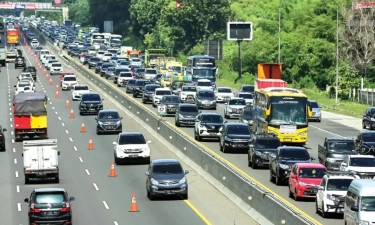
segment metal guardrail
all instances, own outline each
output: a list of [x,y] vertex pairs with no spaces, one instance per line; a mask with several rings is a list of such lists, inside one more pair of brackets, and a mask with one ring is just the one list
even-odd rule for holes
[[[238,169],[232,164],[203,145],[197,142],[182,131],[138,102],[108,81],[99,77],[91,71],[85,68],[82,68],[82,64],[64,54],[59,54],[65,61],[85,76],[113,98],[144,121],[160,135],[167,140],[184,154],[198,165],[205,171],[240,198],[241,200],[249,206],[249,214],[253,214],[258,223],[262,225],[270,224],[317,225],[322,225],[312,218],[302,211],[296,208],[266,187]],[[61,53],[57,46],[47,42],[57,53]]]

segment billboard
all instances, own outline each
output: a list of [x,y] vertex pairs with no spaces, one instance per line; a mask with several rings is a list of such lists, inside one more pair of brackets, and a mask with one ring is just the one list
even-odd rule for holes
[[353,2],[353,10],[359,10],[369,8],[375,8],[375,2]]

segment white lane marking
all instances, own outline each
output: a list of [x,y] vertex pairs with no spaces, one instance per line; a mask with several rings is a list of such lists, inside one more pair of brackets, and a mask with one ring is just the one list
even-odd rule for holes
[[18,171],[15,171],[15,175],[17,179],[19,176]]
[[17,185],[16,188],[17,193],[21,192],[20,191],[20,187],[21,186]]
[[11,135],[15,134],[13,133],[15,132],[11,131]]
[[73,139],[71,138],[69,138],[72,143],[73,141]]
[[62,126],[65,126],[64,122],[63,124],[62,122]]
[[14,154],[16,151],[16,149],[14,147],[13,150]]
[[105,207],[108,211],[109,208],[108,203],[107,205],[106,201],[103,201],[104,208]]
[[12,122],[12,118],[10,118],[11,123]]
[[12,139],[12,143],[15,143],[15,141],[16,140]]
[[14,162],[14,164],[17,164],[17,159],[15,157]]
[[113,221],[114,223],[114,225],[119,225],[117,221]]
[[334,133],[323,129],[312,125],[309,125],[309,127],[312,127],[319,130],[330,134],[333,135],[343,138],[345,138],[345,137]]
[[56,112],[55,110],[55,114],[58,114],[57,110]]
[[52,102],[48,102],[51,104],[52,106]]
[[13,127],[13,124],[10,124],[11,127]]
[[69,133],[68,130],[65,130],[67,134]]
[[89,171],[87,170],[89,169],[85,169],[85,171],[89,177],[91,175]]
[[96,191],[99,191],[99,189],[96,183],[93,183],[93,185]]
[[80,162],[83,162],[83,160],[80,156],[79,158]]
[[50,101],[50,98],[48,98],[48,101]]
[[[9,115],[11,116],[12,114],[10,111]],[[9,101],[10,101],[10,100],[9,99]]]
[[59,120],[61,120],[61,117],[58,117]]
[[52,107],[53,110],[55,110],[55,107]]
[[20,213],[21,209],[22,211],[21,207],[21,203],[17,203],[17,209]]
[[77,151],[78,151],[77,147],[75,146],[74,145],[74,150]]

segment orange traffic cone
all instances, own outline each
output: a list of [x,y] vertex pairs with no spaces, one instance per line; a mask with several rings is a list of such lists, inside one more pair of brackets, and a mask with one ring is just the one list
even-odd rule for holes
[[68,99],[66,101],[66,105],[65,106],[66,108],[70,108],[70,103]]
[[46,80],[49,80],[49,75],[47,73],[46,78]]
[[53,83],[52,79],[49,80],[49,85],[52,85]]
[[44,70],[44,74],[47,74],[47,72],[45,68]]
[[90,137],[88,146],[88,150],[94,150],[94,146],[93,142],[92,137]]
[[81,127],[81,128],[80,132],[83,133],[87,132],[86,131],[85,125],[83,120],[82,122]]
[[136,201],[136,197],[134,193],[132,195],[131,204],[129,212],[139,212],[138,206]]
[[114,162],[112,162],[111,165],[109,177],[116,177],[117,176],[114,164]]
[[55,96],[55,98],[59,98],[60,96],[59,95],[59,91],[56,91]]
[[75,117],[73,109],[71,109],[69,118],[75,118]]
[[59,87],[60,86],[56,85],[56,89],[54,90],[59,91]]

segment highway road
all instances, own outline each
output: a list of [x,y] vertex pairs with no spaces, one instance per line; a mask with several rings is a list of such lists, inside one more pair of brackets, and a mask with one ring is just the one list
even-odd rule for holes
[[[27,204],[23,202],[24,198],[28,197],[33,189],[44,187],[64,187],[70,195],[76,197],[76,201],[72,205],[74,215],[73,224],[112,224],[116,225],[131,224],[153,224],[157,225],[174,224],[232,224],[234,220],[238,224],[256,224],[253,220],[194,171],[187,176],[189,183],[189,200],[184,201],[179,199],[151,201],[146,197],[145,182],[146,178],[144,174],[148,165],[138,165],[116,166],[117,177],[108,177],[113,156],[113,147],[112,142],[116,140],[116,135],[106,135],[96,136],[95,131],[96,123],[93,116],[79,116],[78,109],[78,102],[70,102],[71,108],[65,107],[66,100],[71,98],[71,91],[60,91],[60,98],[55,98],[55,89],[59,80],[58,76],[53,76],[53,85],[50,85],[42,71],[38,71],[37,91],[44,91],[49,97],[48,109],[49,133],[49,138],[58,139],[58,144],[61,154],[59,159],[60,175],[60,184],[38,182],[28,185],[24,185],[22,152],[22,143],[14,143],[13,132],[10,111],[11,107],[3,107],[0,123],[7,129],[7,152],[1,153],[6,157],[0,157],[2,171],[9,171],[3,179],[1,189],[0,199],[3,203],[1,213],[3,221],[13,221],[6,224],[27,224]],[[175,158],[176,156],[135,121],[127,116],[111,99],[106,99],[104,104],[105,108],[117,109],[124,118],[123,123],[123,131],[142,131],[147,139],[151,140],[152,158]],[[14,69],[13,64],[8,64],[6,68],[2,68],[0,86],[2,93],[0,100],[2,105],[9,105],[14,93],[14,86],[17,82],[16,78],[22,69]],[[129,213],[132,193],[136,194],[136,198],[140,213]],[[36,66],[33,57],[28,53],[26,46],[21,46],[28,63]],[[90,136],[92,136],[95,150],[87,150]],[[86,134],[79,132],[83,121],[87,130]],[[75,111],[75,118],[69,118],[70,109]],[[86,79],[92,91],[101,92],[90,85]],[[192,169],[183,163],[185,169]],[[218,205],[226,206],[217,209]],[[65,71],[73,71],[66,67]]]
[[[300,201],[296,202],[288,197],[288,188],[285,186],[277,186],[269,182],[269,173],[268,169],[262,169],[255,171],[247,166],[247,155],[243,154],[229,154],[220,152],[218,142],[206,141],[201,143],[221,156],[225,158],[230,162],[235,165],[241,170],[245,172],[258,181],[268,187],[277,194],[298,208],[304,211],[305,213],[323,224],[332,224],[330,225],[342,224],[342,218],[338,217],[334,217],[329,219],[324,219],[315,213],[315,206],[313,201]],[[317,157],[317,148],[318,144],[323,143],[324,137],[338,137],[342,136],[347,137],[355,137],[359,131],[350,127],[345,126],[332,120],[328,120],[323,118],[322,123],[310,123],[309,128],[309,136],[307,146],[311,155]],[[181,127],[180,129],[185,133],[194,138],[193,135],[193,129],[190,127]],[[224,105],[219,105],[216,111],[222,115],[224,110]],[[165,118],[173,124],[174,124],[174,116]],[[155,112],[158,110],[149,104],[146,106]],[[115,85],[113,84],[112,80],[108,80],[112,84],[114,89],[120,89]],[[142,104],[140,98],[138,98],[139,103]],[[128,96],[132,98],[130,94]]]

